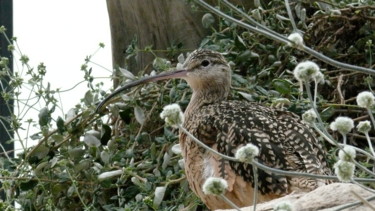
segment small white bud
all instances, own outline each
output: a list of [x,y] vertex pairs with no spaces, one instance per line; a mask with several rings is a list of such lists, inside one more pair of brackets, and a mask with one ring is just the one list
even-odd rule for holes
[[177,63],[176,68],[178,70],[184,69],[183,68],[183,64],[179,63]]
[[90,147],[99,147],[101,145],[101,141],[95,136],[90,134],[86,134],[83,139],[84,143]]
[[288,201],[282,201],[278,203],[274,206],[274,211],[293,211],[294,209],[293,210],[293,205]]
[[334,164],[335,173],[340,181],[343,182],[350,182],[353,177],[355,169],[355,164],[351,162],[340,160]]
[[292,47],[292,46],[301,47],[305,44],[304,43],[303,38],[300,33],[295,32],[291,34],[288,37],[288,39],[292,42],[287,44]]
[[132,183],[136,185],[141,186],[142,183],[141,182],[137,177],[132,177],[131,180]]
[[356,98],[356,103],[357,101],[358,106],[366,108],[370,108],[374,106],[375,104],[375,99],[374,94],[368,91],[364,91],[360,93],[359,93]]
[[309,82],[312,80],[314,80],[320,71],[320,70],[319,66],[315,63],[311,61],[306,61],[304,62],[300,62],[295,68],[293,72],[294,76],[298,81],[305,82]]
[[247,144],[247,145],[242,147],[237,150],[235,154],[235,158],[242,162],[249,163],[253,162],[254,157],[258,156],[259,155],[259,151],[258,147],[252,144]]
[[357,126],[357,130],[362,133],[366,134],[367,133],[371,130],[371,125],[370,121],[366,120],[364,121],[360,121]]
[[330,9],[329,13],[330,11],[330,15],[341,15],[341,11],[337,9]]
[[110,160],[110,158],[111,156],[109,152],[105,150],[106,151],[102,151],[100,154],[100,157],[102,161],[106,164],[108,164]]
[[354,127],[354,122],[351,118],[347,117],[337,117],[334,122],[333,121],[330,125],[331,130],[340,132],[343,135],[345,135],[351,131]]
[[178,164],[181,169],[185,169],[185,163],[184,159],[180,159],[179,161],[178,159]]
[[167,152],[166,151],[163,157],[162,169],[164,169],[162,170],[166,169],[170,162],[171,158],[170,154]]
[[158,208],[163,200],[165,194],[166,188],[167,187],[161,186],[163,187],[156,187],[154,195],[153,206],[156,208]]
[[183,53],[181,53],[177,58],[178,63],[183,64],[185,61],[185,57]]
[[102,173],[98,176],[98,180],[103,180],[111,178],[116,176],[120,176],[123,172],[122,168],[121,170],[116,170]]
[[184,117],[180,107],[178,104],[172,104],[164,107],[162,112],[161,112],[160,116],[166,123],[168,125],[175,127],[179,125],[182,125],[184,120]]
[[302,120],[306,122],[307,123],[314,123],[317,117],[317,115],[313,109],[310,109],[308,110],[302,114]]
[[350,161],[354,160],[356,156],[356,152],[354,148],[352,146],[346,145],[343,149],[339,150],[339,159],[343,161]]
[[135,196],[135,200],[138,202],[142,201],[143,199],[143,198],[142,194],[138,194]]
[[176,144],[172,146],[171,150],[173,153],[179,155],[177,154],[181,154],[182,150],[181,152],[181,148],[180,144]]
[[203,15],[202,20],[202,24],[204,28],[209,28],[215,21],[215,20],[214,16],[210,13],[205,13],[207,14]]
[[207,195],[211,194],[214,195],[219,195],[224,194],[228,186],[227,181],[221,178],[211,177],[209,177],[204,183],[202,188],[204,193]]

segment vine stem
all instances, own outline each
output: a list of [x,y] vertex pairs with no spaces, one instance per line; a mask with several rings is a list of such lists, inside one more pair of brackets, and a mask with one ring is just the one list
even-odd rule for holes
[[367,108],[367,111],[369,115],[373,126],[375,126],[375,119],[373,114],[370,108]]
[[287,0],[285,0],[285,4],[289,18],[292,25],[294,31],[297,32],[298,32],[298,29],[294,20],[291,9],[289,5],[289,1]]
[[306,82],[306,81],[302,83],[305,85],[306,92],[308,96],[311,108],[312,108],[316,115],[318,120],[319,126],[321,130],[322,130],[325,135],[326,136],[330,138],[328,139],[333,139],[326,129],[319,113],[314,102],[313,97],[311,91],[309,82]]
[[369,148],[374,157],[375,157],[375,153],[373,148],[371,140],[369,135],[367,131],[366,133],[364,133],[368,142]]
[[74,186],[75,191],[77,194],[77,195],[79,198],[85,209],[86,211],[88,208],[85,202],[84,202],[82,197],[78,190],[78,187],[76,186],[76,182],[71,175],[69,171],[69,169],[67,172],[72,182],[73,188]]
[[257,169],[255,165],[252,165],[253,170],[254,184],[253,202],[253,211],[256,211],[257,200],[258,196],[258,176]]
[[346,134],[341,134],[343,137],[343,144],[346,145],[347,145],[347,138]]

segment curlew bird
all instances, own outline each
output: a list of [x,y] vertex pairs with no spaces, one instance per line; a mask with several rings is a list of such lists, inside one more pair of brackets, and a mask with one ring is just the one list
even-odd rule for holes
[[[327,166],[321,144],[317,140],[314,134],[297,116],[292,113],[267,107],[257,103],[226,100],[230,92],[231,80],[231,70],[227,62],[221,54],[210,50],[199,49],[189,55],[183,66],[183,70],[178,70],[149,77],[128,84],[115,91],[99,104],[98,111],[105,105],[108,100],[124,90],[137,85],[149,82],[172,78],[184,78],[193,90],[193,94],[184,114],[185,118],[184,127],[191,133],[207,145],[219,152],[233,157],[236,150],[248,143],[256,145],[259,149],[258,161],[268,166],[284,170],[320,174],[330,174],[330,170]],[[190,187],[211,210],[230,208],[221,198],[211,195],[205,195],[202,190],[202,185],[207,178],[212,176],[224,178],[229,183],[225,196],[240,207],[252,205],[253,185],[254,178],[251,165],[243,163],[225,160],[207,151],[198,145],[185,134],[180,132],[180,143],[185,163],[185,171]],[[324,180],[276,175],[266,171],[258,170],[258,202],[266,201],[283,196],[294,191],[309,191],[325,184]]]

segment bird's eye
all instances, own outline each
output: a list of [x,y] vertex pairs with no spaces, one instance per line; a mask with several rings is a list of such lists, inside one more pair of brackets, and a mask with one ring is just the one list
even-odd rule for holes
[[201,66],[206,67],[211,63],[207,60],[203,60],[201,63]]

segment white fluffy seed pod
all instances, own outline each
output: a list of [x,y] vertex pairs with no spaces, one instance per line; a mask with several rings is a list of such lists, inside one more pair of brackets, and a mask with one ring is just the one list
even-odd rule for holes
[[345,135],[351,131],[354,127],[354,122],[351,118],[347,117],[338,117],[334,120],[336,121],[331,122],[330,127],[331,130],[340,132],[343,135]]
[[356,152],[354,148],[352,146],[346,145],[343,149],[339,150],[339,159],[345,161],[350,161],[354,160],[356,156]]
[[314,123],[317,117],[317,115],[313,109],[310,109],[308,110],[302,114],[302,120],[308,123]]
[[161,111],[160,117],[165,120],[166,124],[174,127],[178,127],[178,126],[183,124],[184,120],[184,116],[179,105],[177,104],[171,104],[164,107],[162,113]]
[[204,183],[202,187],[203,191],[206,195],[219,195],[224,194],[228,186],[227,181],[221,178],[213,177],[209,177]]
[[280,202],[275,205],[273,210],[276,211],[293,211],[294,209],[293,210],[293,205],[288,201],[282,201]]
[[340,181],[343,182],[350,182],[353,177],[355,169],[355,164],[351,162],[340,160],[334,164],[335,173]]
[[309,82],[316,79],[315,78],[319,75],[320,70],[319,66],[315,63],[311,61],[303,61],[305,62],[300,62],[295,68],[293,71],[294,76],[298,81],[303,82]]
[[358,127],[356,127],[358,131],[365,134],[369,132],[370,131],[372,126],[371,125],[370,121],[366,120],[364,121],[360,121],[357,126]]
[[374,106],[375,104],[375,97],[372,92],[366,91],[362,91],[364,92],[359,93],[356,98],[356,103],[357,101],[358,106],[366,108],[370,108]]
[[292,42],[287,44],[290,46],[302,47],[304,44],[303,38],[300,33],[295,32],[291,34],[288,37],[288,39]]
[[254,157],[258,156],[259,155],[259,151],[258,147],[252,144],[247,144],[247,145],[242,147],[237,150],[235,154],[235,158],[242,162],[249,163],[253,162]]

